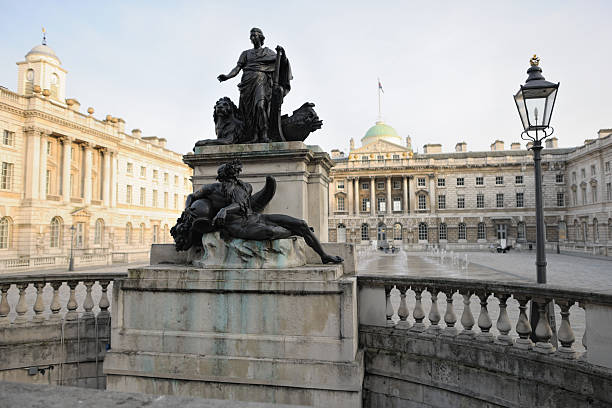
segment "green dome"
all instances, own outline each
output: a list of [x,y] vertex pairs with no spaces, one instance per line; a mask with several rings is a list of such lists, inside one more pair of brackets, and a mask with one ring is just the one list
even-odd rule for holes
[[384,139],[394,143],[398,143],[401,144],[401,137],[397,133],[395,129],[381,121],[377,121],[375,126],[373,126],[366,132],[365,136],[361,139],[362,145],[368,144],[373,142],[379,139]]

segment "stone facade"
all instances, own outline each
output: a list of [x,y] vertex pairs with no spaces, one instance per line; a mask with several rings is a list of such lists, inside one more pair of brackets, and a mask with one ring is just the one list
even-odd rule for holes
[[[504,143],[498,140],[491,145],[491,151],[469,152],[465,143],[458,143],[454,153],[445,153],[426,144],[423,154],[413,153],[409,137],[405,146],[398,142],[399,138],[389,126],[377,123],[362,140],[363,146],[356,148],[353,140],[348,155],[333,149],[332,156],[336,167],[332,167],[329,197],[329,241],[360,243],[382,240],[393,241],[396,245],[433,244],[450,247],[487,247],[505,238],[510,245],[535,242],[535,187],[532,152],[512,142],[510,150],[504,150]],[[601,130],[598,139],[589,141],[583,146],[571,148],[558,148],[556,138],[549,139],[542,153],[543,193],[547,243],[590,246],[612,246],[612,174],[610,168],[612,161],[612,131]],[[587,239],[576,239],[574,223],[587,230]],[[574,202],[572,192],[577,190],[579,200],[584,187],[587,201]]]
[[66,73],[52,49],[44,44],[33,48],[18,65],[18,93],[0,88],[0,201],[0,261],[8,270],[16,259],[39,258],[38,266],[53,266],[56,258],[64,258],[70,250],[72,235],[76,256],[84,255],[100,263],[110,262],[115,252],[121,260],[131,260],[130,253],[138,253],[146,260],[151,242],[171,242],[169,230],[179,215],[186,197],[192,190],[190,181],[191,169],[182,162],[182,156],[166,148],[166,140],[158,137],[144,137],[138,128],[129,134],[125,132],[125,120],[109,115],[103,120],[95,119],[93,107],[81,114],[78,100],[65,97]]

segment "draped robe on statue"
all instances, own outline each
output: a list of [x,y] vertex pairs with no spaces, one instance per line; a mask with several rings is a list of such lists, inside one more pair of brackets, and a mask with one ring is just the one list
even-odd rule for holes
[[[241,81],[238,85],[240,93],[239,110],[246,125],[247,140],[256,140],[263,130],[269,128],[269,116],[273,85],[273,77],[275,69],[276,53],[267,47],[246,50],[240,56],[237,64],[243,71]],[[282,56],[280,67],[279,84],[284,90],[285,95],[290,89],[291,71],[288,59]],[[258,109],[258,102],[264,102],[259,106],[264,109]]]

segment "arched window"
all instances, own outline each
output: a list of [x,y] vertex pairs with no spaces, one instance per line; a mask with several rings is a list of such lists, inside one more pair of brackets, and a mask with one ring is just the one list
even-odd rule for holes
[[346,242],[346,228],[344,224],[338,224],[337,229],[337,242]]
[[517,239],[520,240],[525,240],[526,234],[525,227],[525,223],[521,222],[517,224]]
[[401,241],[403,238],[402,229],[402,225],[399,223],[395,223],[393,229],[393,239]]
[[[485,240],[486,238],[486,232],[485,223],[481,222],[478,224],[477,235],[477,239],[480,240]],[[519,232],[520,230],[520,223],[519,225]]]
[[459,223],[458,228],[458,239],[461,240],[465,240],[467,239],[466,234],[466,224],[464,223]]
[[0,249],[6,249],[10,248],[11,244],[11,231],[12,223],[10,217],[2,217],[0,220]]
[[599,242],[599,232],[598,225],[598,221],[595,217],[595,219],[593,219],[593,241],[595,242]]
[[50,248],[60,248],[62,239],[62,221],[60,217],[55,217],[51,220],[50,229]]
[[420,222],[418,228],[418,237],[419,241],[427,241],[428,239],[428,233],[427,224],[423,222]]
[[126,225],[125,232],[125,243],[127,244],[131,244],[132,238],[132,224],[128,222]]
[[94,244],[102,244],[103,242],[104,230],[104,222],[101,218],[97,219],[95,225]]
[[140,224],[139,237],[139,242],[140,244],[144,244],[145,238],[145,224],[143,223]]
[[378,226],[377,231],[377,240],[382,241],[386,240],[386,226],[384,223],[380,223]]
[[447,240],[447,227],[446,223],[440,223],[439,226],[439,240],[444,241],[442,240]]
[[365,223],[361,225],[361,240],[364,241],[369,241],[369,228],[368,224],[365,224]]

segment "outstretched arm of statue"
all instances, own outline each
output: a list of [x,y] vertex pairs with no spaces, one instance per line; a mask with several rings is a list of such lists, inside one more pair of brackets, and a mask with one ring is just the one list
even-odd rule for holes
[[241,68],[241,67],[237,65],[237,66],[232,69],[227,75],[223,74],[219,75],[217,78],[220,82],[222,82],[232,78],[236,76],[240,72]]
[[185,208],[189,208],[194,201],[207,197],[212,191],[212,185],[208,184],[207,185],[203,185],[201,188],[194,192],[188,195],[185,204]]

